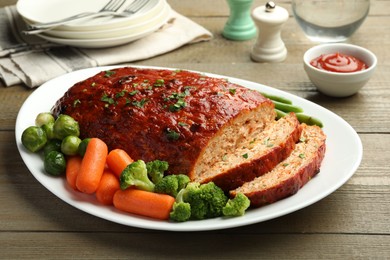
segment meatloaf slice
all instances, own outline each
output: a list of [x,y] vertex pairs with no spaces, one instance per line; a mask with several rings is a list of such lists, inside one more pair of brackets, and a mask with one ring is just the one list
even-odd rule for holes
[[[194,181],[204,183],[212,181],[226,191],[239,187],[244,183],[250,181],[274,168],[278,163],[287,158],[295,147],[295,143],[299,140],[301,129],[299,121],[294,113],[290,113],[284,117],[270,124],[261,132],[242,142],[232,150],[225,150],[215,154],[209,154],[209,152],[217,150],[219,146],[211,147],[199,157],[195,171]],[[214,145],[210,141],[209,146]],[[215,159],[215,155],[220,156]],[[245,124],[241,127],[245,128]]]
[[294,194],[314,176],[319,172],[321,164],[325,154],[326,146],[326,137],[322,130],[316,126],[309,126],[302,123],[302,132],[299,143],[289,157],[280,163],[271,171],[249,182],[234,190],[230,191],[230,195],[233,197],[238,193],[243,193],[251,200],[251,207],[259,207],[263,205],[272,203],[279,200]]
[[223,78],[209,77],[203,74],[181,70],[175,70],[123,67],[101,72],[72,86],[56,104],[53,110],[54,115],[67,114],[78,120],[82,137],[98,137],[105,141],[110,149],[120,148],[126,150],[134,160],[141,159],[145,161],[164,160],[170,164],[169,171],[173,174],[183,173],[193,177],[193,173],[200,163],[199,156],[206,153],[212,159],[208,161],[211,165],[221,159],[226,152],[230,153],[254,136],[261,132],[269,124],[275,120],[275,113],[273,103],[258,92],[233,83]]

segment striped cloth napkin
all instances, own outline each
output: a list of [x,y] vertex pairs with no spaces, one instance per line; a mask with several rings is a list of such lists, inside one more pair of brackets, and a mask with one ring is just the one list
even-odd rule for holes
[[210,40],[213,36],[209,31],[187,18],[172,10],[171,18],[168,23],[157,31],[139,40],[123,45],[115,47],[95,49],[79,48],[65,46],[48,42],[34,35],[24,35],[20,32],[26,28],[26,25],[17,12],[15,6],[8,6],[0,9],[0,74],[1,84],[5,86],[11,86],[17,84],[24,84],[31,88],[37,87],[48,80],[63,74],[73,71],[85,68],[118,64],[136,61],[146,59],[172,51],[184,45],[197,42]]

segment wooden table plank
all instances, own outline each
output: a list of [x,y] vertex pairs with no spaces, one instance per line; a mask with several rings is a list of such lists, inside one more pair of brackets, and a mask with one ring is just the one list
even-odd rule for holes
[[[376,235],[366,236],[357,234],[335,235],[311,234],[256,234],[236,233],[232,237],[228,232],[218,233],[157,233],[143,234],[135,233],[75,233],[71,232],[63,233],[13,233],[5,232],[0,234],[0,243],[4,248],[1,253],[4,258],[33,259],[52,258],[54,255],[56,259],[68,259],[72,258],[83,259],[200,259],[206,257],[216,259],[344,259],[381,259],[385,256],[390,254],[390,236]],[[206,244],[205,241],[213,241]]]

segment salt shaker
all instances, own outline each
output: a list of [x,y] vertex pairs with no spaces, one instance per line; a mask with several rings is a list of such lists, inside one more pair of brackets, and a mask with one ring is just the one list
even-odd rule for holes
[[281,38],[281,29],[283,25],[287,20],[289,16],[287,10],[281,7],[277,6],[274,2],[271,1],[266,3],[266,5],[255,8],[252,13],[252,17],[259,31],[257,40],[251,51],[251,57],[253,61],[260,62],[280,62],[284,60],[287,56],[287,50],[284,43]]
[[255,25],[252,19],[250,14],[250,10],[253,0],[227,0],[228,4],[230,8],[230,15],[226,24],[223,30],[222,35],[226,38],[232,40],[240,40],[240,41],[252,39],[256,36],[257,30]]

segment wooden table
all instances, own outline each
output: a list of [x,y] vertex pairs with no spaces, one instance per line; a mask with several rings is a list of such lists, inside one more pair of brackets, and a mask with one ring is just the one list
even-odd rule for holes
[[[288,57],[284,62],[275,64],[254,63],[250,59],[249,54],[254,41],[230,41],[223,38],[221,32],[229,13],[225,0],[210,1],[206,0],[191,1],[168,0],[174,9],[210,30],[215,36],[211,41],[187,46],[162,56],[140,62],[136,64],[184,68],[232,76],[257,82],[283,90],[308,99],[340,115],[358,132],[364,147],[364,157],[358,170],[348,182],[329,196],[310,206],[293,213],[269,221],[242,227],[217,231],[197,232],[167,232],[142,229],[119,225],[87,214],[70,206],[52,194],[32,176],[22,161],[15,144],[15,120],[20,107],[32,91],[21,85],[0,89],[0,259],[66,259],[70,258],[131,259],[264,259],[274,258],[333,259],[381,259],[390,258],[390,158],[389,154],[390,136],[390,1],[382,0],[372,1],[369,17],[349,42],[371,49],[377,55],[379,62],[375,75],[359,93],[349,98],[335,99],[319,94],[304,72],[302,65],[302,56],[307,49],[315,44],[307,40],[291,15],[282,32],[282,36],[288,50]],[[291,12],[290,1],[279,1],[281,5]],[[0,6],[12,4],[15,0],[0,0]],[[262,5],[264,1],[255,1],[254,6]]]

